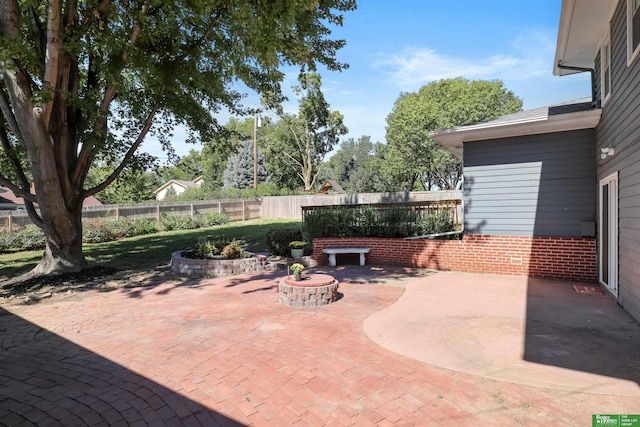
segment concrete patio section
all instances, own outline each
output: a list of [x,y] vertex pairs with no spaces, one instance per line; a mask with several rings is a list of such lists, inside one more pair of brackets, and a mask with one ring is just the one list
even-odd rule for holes
[[572,282],[499,276],[450,273],[438,273],[428,277],[410,281],[405,292],[396,303],[366,319],[363,328],[370,338],[383,347],[431,365],[501,381],[573,392],[585,392],[640,397],[640,326],[605,294],[599,295],[578,294]]
[[[276,302],[280,273],[201,280],[155,278],[108,292],[69,293],[29,306],[6,306],[0,310],[0,425],[143,425],[372,426],[411,425],[591,425],[592,414],[638,414],[640,399],[634,389],[635,377],[622,369],[610,371],[615,377],[602,376],[606,386],[582,389],[564,383],[539,387],[514,379],[510,368],[501,380],[497,378],[501,367],[509,367],[515,360],[498,358],[484,346],[488,340],[501,349],[518,340],[518,331],[525,334],[524,357],[534,359],[549,356],[536,342],[542,330],[552,331],[547,341],[553,340],[556,310],[529,325],[521,316],[518,329],[512,329],[509,307],[516,305],[519,317],[525,300],[528,319],[550,300],[539,289],[520,282],[504,283],[515,288],[526,286],[529,292],[501,292],[488,284],[480,295],[454,292],[456,288],[479,283],[481,277],[387,267],[343,267],[319,269],[339,279],[342,298],[329,306],[299,310]],[[581,295],[585,306],[571,306],[572,310],[592,311],[590,304],[597,302],[590,319],[627,330],[630,340],[637,344],[637,325],[623,321],[611,300]],[[388,350],[390,337],[403,335],[408,326],[413,332],[413,346],[404,340],[407,356]],[[610,366],[638,362],[622,347],[608,347]],[[420,338],[439,315],[440,334],[427,344]],[[396,322],[396,328],[374,324],[385,316],[392,322],[400,309],[410,322]],[[428,348],[433,360],[420,361],[416,349]],[[580,333],[593,335],[601,346],[613,343],[586,329]],[[542,375],[560,368],[536,363]],[[460,361],[443,369],[448,357]],[[364,331],[368,333],[385,346],[375,344]],[[436,316],[432,303],[441,301]],[[577,376],[594,374],[571,370]],[[489,311],[487,322],[477,321]],[[578,354],[565,361],[581,360]]]

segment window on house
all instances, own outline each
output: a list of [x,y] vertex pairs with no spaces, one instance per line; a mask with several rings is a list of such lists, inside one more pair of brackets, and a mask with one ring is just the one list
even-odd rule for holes
[[640,51],[640,0],[627,0],[627,48],[628,64],[634,61]]
[[601,49],[601,97],[604,104],[611,93],[611,51],[610,32],[608,29],[607,35],[603,42]]

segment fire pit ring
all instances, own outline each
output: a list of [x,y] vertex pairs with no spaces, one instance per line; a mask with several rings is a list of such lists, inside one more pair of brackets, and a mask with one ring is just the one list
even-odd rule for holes
[[332,276],[325,274],[312,274],[304,276],[303,280],[295,281],[293,277],[288,277],[281,280],[278,286],[278,300],[281,304],[296,307],[315,307],[327,305],[337,301],[338,297],[338,286],[339,282]]

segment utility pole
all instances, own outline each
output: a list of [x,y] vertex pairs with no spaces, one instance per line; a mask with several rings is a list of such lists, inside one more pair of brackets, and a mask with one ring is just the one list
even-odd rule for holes
[[258,122],[259,120],[259,116],[257,112],[256,112],[254,116],[254,133],[253,137],[254,163],[254,172],[253,189],[257,189],[258,184],[257,169],[257,156],[258,152],[257,147],[257,129],[259,126]]

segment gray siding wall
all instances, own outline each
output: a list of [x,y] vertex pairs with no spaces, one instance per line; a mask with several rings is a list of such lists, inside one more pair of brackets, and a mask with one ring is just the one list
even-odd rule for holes
[[594,222],[596,212],[596,171],[593,157],[595,148],[594,130],[576,131],[508,138],[464,143],[464,220],[466,232],[493,235],[563,237],[582,237],[582,221]]
[[[602,119],[596,130],[596,138],[597,150],[594,156],[598,161],[597,174],[599,180],[618,171],[619,187],[619,292],[618,301],[636,320],[640,322],[640,58],[627,67],[626,50],[626,0],[620,0],[612,19],[611,43],[612,47],[612,96],[602,109]],[[615,156],[601,161],[597,155],[601,147],[615,147]]]

